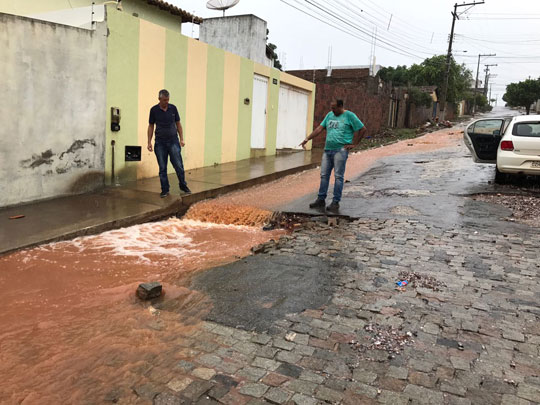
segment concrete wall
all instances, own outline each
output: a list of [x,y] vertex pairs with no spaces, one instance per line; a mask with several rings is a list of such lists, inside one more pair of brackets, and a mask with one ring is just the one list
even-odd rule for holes
[[200,41],[254,61],[264,65],[271,66],[271,61],[266,55],[267,22],[253,15],[241,15],[236,16],[213,18],[205,19],[200,27],[199,36]]
[[106,71],[106,28],[102,25],[94,32],[6,14],[0,14],[0,78],[0,123],[0,179],[1,183],[0,206],[92,190],[103,185],[104,173],[104,163]]
[[[268,156],[276,153],[276,144],[279,96],[279,83],[284,82],[310,92],[310,107],[306,134],[312,129],[314,84],[182,35],[177,32],[135,17],[127,13],[118,11],[113,7],[107,7],[108,44],[107,91],[107,112],[112,106],[121,108],[122,119],[120,132],[112,132],[107,120],[106,155],[106,181],[110,183],[112,155],[111,141],[115,140],[115,181],[122,182],[157,176],[158,170],[155,154],[146,150],[147,140],[148,114],[151,107],[156,104],[159,90],[165,88],[171,92],[171,103],[177,106],[184,130],[186,146],[183,150],[185,169],[196,168],[245,159],[251,156],[250,140],[251,136],[252,103],[244,104],[245,99],[252,99],[254,74],[260,74],[269,78],[266,147],[263,153]],[[124,157],[125,145],[142,145],[142,162],[125,162]]]

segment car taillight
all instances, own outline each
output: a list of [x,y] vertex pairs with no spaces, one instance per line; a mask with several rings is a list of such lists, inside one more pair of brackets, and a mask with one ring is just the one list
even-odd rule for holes
[[514,146],[512,141],[502,141],[501,144],[501,150],[506,151],[512,151],[514,150]]

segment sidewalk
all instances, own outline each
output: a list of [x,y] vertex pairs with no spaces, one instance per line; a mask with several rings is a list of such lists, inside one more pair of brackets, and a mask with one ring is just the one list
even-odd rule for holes
[[[59,198],[7,208],[0,209],[0,254],[6,253],[44,243],[69,239],[83,235],[94,234],[108,230],[150,221],[178,214],[183,214],[193,203],[235,190],[274,180],[290,174],[315,167],[320,163],[321,155],[320,150],[309,151],[251,159],[187,171],[186,176],[192,195],[185,195],[179,191],[176,175],[170,175],[171,195],[165,198],[159,198],[160,186],[158,177],[129,183],[119,187],[109,187],[94,193]],[[14,215],[24,215],[24,218],[9,220]]]

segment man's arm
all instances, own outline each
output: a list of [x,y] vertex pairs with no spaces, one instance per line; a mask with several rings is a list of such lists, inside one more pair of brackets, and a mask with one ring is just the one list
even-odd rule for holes
[[147,132],[148,141],[147,150],[151,152],[153,151],[152,144],[153,143],[151,143],[154,131],[154,124],[149,124]]
[[308,141],[316,137],[321,134],[324,130],[325,129],[323,126],[319,125],[310,135],[303,140],[299,146],[302,146],[303,149],[305,149],[305,146]]
[[180,142],[180,144],[183,148],[185,145],[185,144],[183,136],[183,129],[181,125],[180,121],[176,121],[177,131],[179,136]]
[[348,145],[345,145],[345,148],[350,150],[351,149],[355,148],[360,142],[365,135],[366,131],[366,129],[367,128],[363,127],[355,134],[353,141],[353,143]]

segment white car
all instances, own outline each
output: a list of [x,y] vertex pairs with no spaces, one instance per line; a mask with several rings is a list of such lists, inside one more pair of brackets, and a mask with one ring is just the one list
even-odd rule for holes
[[523,115],[514,117],[488,118],[475,121],[468,125],[464,132],[464,141],[471,153],[474,161],[478,163],[496,163],[496,182],[504,182],[510,174],[540,175],[540,115]]

